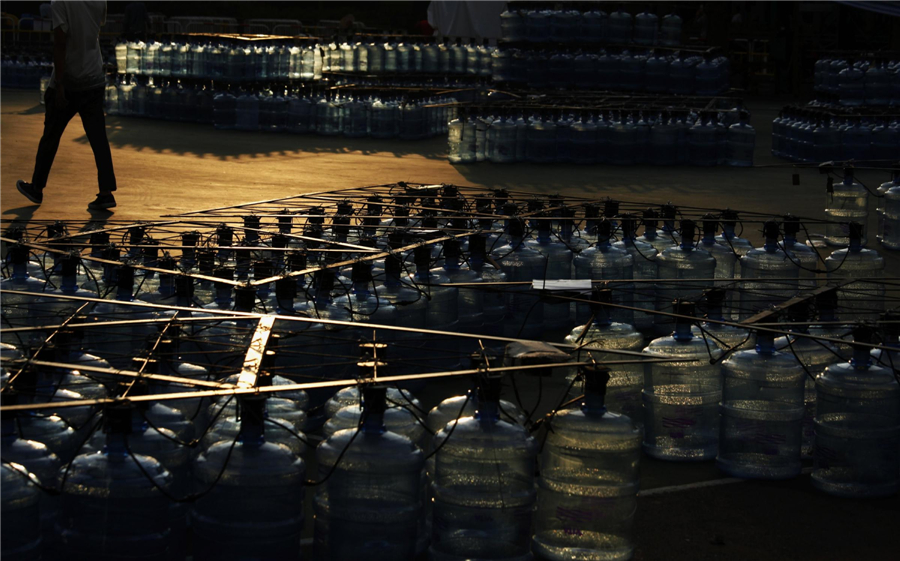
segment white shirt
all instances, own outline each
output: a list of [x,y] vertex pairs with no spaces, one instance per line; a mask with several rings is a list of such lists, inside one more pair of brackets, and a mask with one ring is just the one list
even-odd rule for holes
[[[67,34],[64,84],[67,90],[82,91],[102,87],[105,83],[99,39],[99,29],[105,23],[107,10],[106,1],[94,1],[52,0],[51,5],[53,30],[59,28]],[[57,83],[55,68],[51,78],[51,86]]]

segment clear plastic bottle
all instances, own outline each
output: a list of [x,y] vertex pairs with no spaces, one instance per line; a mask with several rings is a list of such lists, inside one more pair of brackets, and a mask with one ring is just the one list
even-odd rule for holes
[[778,337],[774,343],[776,351],[786,354],[792,354],[801,364],[806,375],[804,387],[804,413],[802,424],[801,458],[808,459],[813,457],[814,441],[814,419],[816,415],[816,394],[815,379],[824,372],[825,368],[842,361],[837,351],[830,343],[802,336],[809,333],[809,326],[804,323],[809,321],[808,302],[801,302],[788,307],[788,317],[791,323],[790,329],[795,335]]
[[664,16],[660,23],[660,33],[659,38],[660,44],[667,46],[677,46],[682,44],[681,38],[682,28],[682,20],[678,15],[673,12]]
[[[838,286],[839,299],[838,304],[844,319],[873,320],[885,309],[885,285],[877,280],[884,276],[885,261],[876,250],[863,248],[862,235],[863,228],[859,223],[851,222],[849,226],[849,248],[835,250],[825,261],[829,285]],[[853,279],[875,279],[870,281]]]
[[87,328],[88,347],[117,368],[127,368],[131,366],[131,359],[144,349],[146,339],[157,332],[155,324],[132,324],[123,326],[107,327],[103,326],[103,322],[116,320],[124,315],[133,320],[155,318],[158,314],[128,304],[142,302],[134,298],[134,269],[127,265],[117,266],[115,299],[94,305],[88,318],[96,327]]
[[354,428],[339,430],[324,441],[316,452],[320,476],[325,482],[316,495],[316,546],[318,558],[334,560],[353,559],[394,560],[413,559],[416,554],[416,538],[422,515],[422,479],[424,457],[420,449],[408,438],[387,429],[384,417],[386,409],[384,386],[374,386],[365,389],[362,415]]
[[[716,259],[715,277],[717,286],[725,288],[733,288],[732,281],[735,277],[735,269],[738,262],[739,256],[730,246],[717,243],[715,238],[718,220],[713,214],[706,214],[701,218],[703,235],[700,242],[699,247],[709,252]],[[722,310],[723,314],[730,318],[732,313],[733,294],[729,292],[725,303],[726,309]]]
[[804,243],[798,242],[797,238],[800,228],[799,219],[789,214],[784,217],[783,227],[784,231],[783,245],[785,250],[798,270],[798,277],[800,292],[817,288],[817,272],[820,258],[816,250]]
[[[558,241],[552,230],[552,222],[549,215],[545,214],[537,222],[538,238],[526,242],[527,246],[539,252],[545,260],[544,271],[540,278],[548,280],[567,280],[572,278],[572,271],[573,253],[567,245]],[[544,302],[543,307],[544,329],[555,330],[566,328],[571,325],[570,312],[571,304],[568,300],[558,301],[549,300]]]
[[842,182],[830,184],[826,198],[826,206],[825,211],[826,219],[830,221],[826,226],[825,242],[831,246],[846,247],[849,243],[849,222],[856,221],[863,225],[861,240],[862,245],[866,245],[867,239],[867,230],[866,225],[868,221],[868,192],[864,186],[858,182],[854,181],[854,169],[847,166],[844,170],[844,176]]
[[[2,415],[2,447],[0,451],[4,464],[14,463],[19,464],[36,477],[39,483],[44,487],[54,489],[58,487],[58,477],[61,464],[60,458],[43,443],[19,436],[19,425],[16,413],[4,411]],[[54,526],[58,518],[60,506],[58,498],[48,493],[39,493],[40,527],[46,543],[55,541]],[[19,403],[18,395],[12,388],[4,390],[2,395],[4,407]],[[4,527],[4,542],[8,539],[14,539],[7,535]],[[3,494],[9,492],[4,481]],[[3,555],[8,554],[4,543]],[[29,533],[38,529],[29,528]]]
[[194,503],[192,519],[195,558],[199,561],[209,560],[258,558],[273,559],[294,559],[298,554],[304,518],[303,503],[305,472],[305,462],[284,446],[266,442],[264,427],[264,396],[241,396],[241,432],[230,442],[219,442],[200,455],[194,466],[194,477],[200,493],[209,491]]
[[634,282],[633,306],[647,311],[634,310],[634,324],[639,330],[644,331],[652,328],[654,321],[652,312],[655,308],[656,298],[652,281],[658,277],[658,267],[656,261],[658,251],[650,244],[636,238],[637,217],[628,213],[621,216],[621,240],[612,244],[614,248],[626,250],[633,258],[634,262],[633,276],[635,280],[644,282]]
[[[593,292],[591,308],[594,319],[591,323],[575,327],[565,339],[566,343],[580,347],[575,357],[580,362],[591,360],[601,364],[605,361],[616,360],[631,360],[631,357],[616,353],[615,350],[640,352],[644,346],[644,338],[632,325],[612,322],[610,318],[610,311],[606,304],[612,303],[612,292],[608,289],[598,289]],[[610,378],[606,391],[607,398],[606,405],[611,412],[627,416],[639,427],[643,428],[642,392],[643,386],[643,366],[638,364],[612,366],[609,371]]]
[[479,386],[479,406],[474,416],[462,418],[450,423],[435,436],[433,446],[436,451],[433,489],[434,501],[433,530],[430,557],[437,561],[471,559],[487,559],[524,560],[532,558],[529,552],[532,516],[536,495],[534,481],[534,466],[538,448],[537,443],[524,428],[501,419],[498,405],[502,378],[485,374]]
[[848,497],[892,496],[900,487],[900,386],[890,370],[873,365],[867,345],[875,340],[871,327],[861,326],[854,331],[854,341],[861,344],[854,347],[854,355],[850,362],[829,366],[816,380],[817,397],[815,463],[811,479],[815,487],[830,494]]
[[[521,219],[515,218],[509,221],[509,243],[496,249],[492,253],[495,261],[499,263],[509,282],[530,282],[546,278],[544,273],[546,259],[536,250],[525,244],[525,222]],[[510,287],[506,292],[506,310],[503,329],[504,336],[528,339],[542,339],[544,310],[539,298],[530,285]]]
[[610,373],[604,368],[581,367],[585,381],[585,397],[579,408],[566,409],[553,416],[541,458],[541,477],[538,482],[538,495],[532,549],[541,559],[556,560],[572,559],[611,560],[629,559],[633,555],[632,528],[639,482],[638,469],[641,451],[641,434],[628,417],[608,411],[605,402]]
[[[612,224],[605,219],[598,222],[596,226],[597,241],[595,245],[581,251],[573,260],[575,279],[582,279],[619,281],[615,284],[614,303],[629,306],[633,304],[634,283],[627,282],[634,278],[634,259],[628,251],[614,246],[610,243],[612,232]],[[612,312],[612,320],[629,324],[633,323],[633,311],[621,308]],[[590,316],[589,304],[577,303],[575,320],[586,324]]]
[[766,242],[762,248],[753,249],[741,258],[740,311],[741,318],[748,318],[760,311],[782,303],[796,295],[798,290],[799,269],[781,247],[778,241],[780,234],[779,225],[773,221],[764,223],[763,230]]
[[157,459],[130,451],[129,439],[132,429],[132,406],[125,403],[107,406],[104,415],[106,442],[102,451],[79,455],[67,469],[66,481],[61,494],[62,514],[58,528],[67,556],[73,558],[114,559],[122,556],[123,551],[140,551],[145,558],[163,561],[173,557],[170,502],[166,495],[171,493],[172,477]]
[[749,113],[745,111],[740,111],[740,121],[730,126],[727,132],[727,164],[731,166],[748,167],[753,165],[753,156],[755,148],[756,136],[756,131],[749,123]]
[[722,372],[724,379],[721,409],[721,427],[717,465],[723,471],[735,477],[767,479],[784,479],[796,477],[801,469],[802,420],[804,411],[804,389],[806,375],[793,354],[775,351],[774,333],[759,330],[756,339],[756,349],[737,352],[722,363]]
[[631,14],[622,10],[620,6],[616,11],[611,13],[608,20],[607,37],[608,42],[616,44],[627,44],[631,42],[632,38],[633,18]]
[[719,428],[718,406],[722,395],[722,381],[719,363],[710,363],[721,356],[722,351],[690,333],[694,306],[686,302],[676,302],[672,310],[681,317],[675,318],[675,332],[669,336],[655,339],[642,351],[650,358],[681,359],[677,362],[650,363],[643,393],[645,428],[643,450],[650,456],[659,459],[677,461],[702,461],[714,458],[718,451]]
[[[696,231],[694,221],[684,219],[681,223],[681,244],[664,250],[657,258],[658,272],[658,281],[656,285],[657,311],[671,313],[674,299],[682,299],[697,300],[705,290],[714,286],[716,260],[710,253],[703,249],[695,247],[693,241]],[[668,331],[674,324],[669,316],[656,315],[657,331]]]
[[3,491],[0,501],[0,518],[2,518],[2,531],[3,539],[0,543],[0,554],[6,559],[13,559],[28,561],[41,559],[42,547],[42,535],[47,535],[42,532],[40,520],[41,512],[41,491],[37,486],[37,477],[21,464],[5,460],[0,468],[0,481]]

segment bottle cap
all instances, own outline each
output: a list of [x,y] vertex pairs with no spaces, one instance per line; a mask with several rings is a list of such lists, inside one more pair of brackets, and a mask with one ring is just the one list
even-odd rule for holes
[[766,221],[763,227],[763,232],[766,239],[777,239],[780,235],[780,229],[778,223],[774,221]]
[[121,265],[117,267],[117,273],[116,284],[121,288],[125,288],[132,289],[134,285],[134,269],[127,265]]
[[417,268],[426,270],[430,267],[431,255],[431,247],[427,245],[419,245],[414,248],[414,262]]
[[334,287],[334,273],[330,270],[320,270],[316,272],[315,277],[317,293],[330,293]]
[[369,262],[358,261],[353,263],[351,271],[351,280],[355,283],[367,283],[372,281],[372,277],[371,266]]
[[798,219],[794,216],[790,214],[786,214],[783,219],[784,220],[783,225],[785,235],[791,236],[795,236],[800,230],[800,224]]
[[514,237],[520,238],[525,236],[525,221],[519,218],[515,218],[510,220],[509,227],[509,236]]
[[607,199],[604,203],[604,207],[603,214],[605,217],[610,218],[617,216],[619,213],[619,208],[620,204],[617,200]]
[[718,220],[712,213],[708,213],[701,218],[703,230],[704,235],[713,235],[717,232]]
[[452,238],[444,241],[443,244],[444,253],[446,258],[457,259],[461,256],[460,241],[457,239]]
[[106,405],[103,412],[105,432],[116,434],[130,434],[132,431],[132,416],[133,406],[128,400],[118,400]]
[[235,309],[242,311],[249,311],[253,309],[256,301],[256,287],[245,285],[236,288],[235,293]]
[[297,291],[296,279],[289,277],[282,277],[277,280],[275,284],[276,294],[276,298],[280,300],[292,300],[296,297]]
[[610,379],[610,368],[603,366],[596,365],[592,366],[579,366],[579,373],[584,377],[584,387],[585,393],[589,393],[601,395],[605,395],[607,391],[607,386]]
[[386,397],[387,399],[387,389],[384,385],[378,384],[370,384],[363,387],[362,391],[363,397],[363,409],[366,414],[383,414],[387,408]]

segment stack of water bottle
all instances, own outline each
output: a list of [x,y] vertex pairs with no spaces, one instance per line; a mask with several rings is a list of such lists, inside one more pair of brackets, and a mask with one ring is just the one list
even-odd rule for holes
[[3,87],[16,88],[36,89],[41,86],[41,80],[50,76],[53,62],[43,57],[7,55],[5,53],[0,62],[0,81],[2,81]]
[[841,114],[828,109],[809,107],[797,108],[788,106],[772,121],[772,155],[796,161],[813,162],[856,160],[895,160],[900,152],[900,114],[867,115]]
[[[584,224],[559,200],[530,202],[526,221],[503,191],[466,200],[454,185],[415,190],[398,185],[390,199],[373,194],[362,206],[341,200],[328,224],[323,209],[303,205],[302,240],[294,235],[292,210],[280,211],[273,225],[247,214],[239,228],[223,224],[206,233],[184,228],[177,237],[179,260],[160,252],[172,231],[151,238],[148,224],[128,228],[120,246],[110,244],[109,232],[93,232],[90,240],[102,267],[71,252],[31,254],[23,243],[9,246],[10,277],[4,280],[3,324],[33,330],[3,334],[3,359],[34,355],[38,362],[3,371],[3,405],[56,402],[57,409],[3,415],[3,554],[60,559],[115,558],[138,547],[151,559],[183,559],[192,543],[194,559],[296,558],[304,525],[304,499],[313,503],[317,556],[326,559],[409,559],[428,550],[434,559],[564,557],[574,548],[625,559],[631,555],[640,450],[663,460],[716,460],[723,471],[742,477],[785,478],[798,476],[803,450],[815,454],[814,484],[830,494],[877,497],[896,493],[900,484],[900,389],[890,370],[894,351],[869,353],[872,331],[858,328],[850,362],[846,350],[808,340],[811,334],[841,340],[854,319],[876,319],[884,300],[883,259],[862,245],[861,228],[850,223],[846,247],[825,259],[829,281],[841,286],[816,297],[817,320],[802,306],[789,309],[791,332],[781,339],[759,328],[755,350],[743,348],[753,334],[722,319],[746,318],[816,287],[808,247],[796,241],[797,220],[764,224],[765,246],[756,248],[735,234],[736,213],[702,219],[702,241],[693,220],[676,225],[676,207],[645,210],[643,235],[636,236],[637,217],[620,213],[616,201],[584,206]],[[453,337],[419,336],[421,329],[539,339],[558,333],[599,363],[621,351],[640,351],[654,362],[641,377],[630,369],[583,368],[584,398],[575,406],[552,415],[536,478],[537,442],[522,425],[524,412],[500,398],[501,380],[490,370],[498,362],[479,352],[472,369],[482,372],[471,392],[445,400],[426,416],[410,391],[374,387],[308,395],[295,389],[268,394],[290,380],[267,372],[299,372],[302,380],[455,369],[471,347]],[[254,384],[238,375],[259,316],[278,315]],[[143,401],[126,397],[172,393],[215,380],[224,388],[260,388],[242,396]],[[306,435],[314,409],[327,418],[316,454],[316,494],[306,494]],[[577,306],[552,296],[547,280],[608,281]],[[64,401],[124,395],[102,411],[104,436],[90,436],[97,419],[88,406],[65,407]],[[538,281],[544,293],[522,283],[502,292],[477,290],[479,283]],[[45,233],[48,248],[70,247],[63,227],[56,223]],[[372,331],[351,326],[359,321],[385,325],[376,342],[355,346]],[[139,383],[120,385],[113,368],[147,373]],[[479,228],[457,213],[474,201]],[[900,348],[895,329],[885,329],[881,341]],[[103,324],[124,317],[169,322]],[[464,234],[431,244],[441,229]],[[172,274],[114,264],[121,259]],[[50,328],[77,313],[71,329]],[[706,308],[706,321],[695,318],[695,300]],[[82,309],[82,296],[108,298]],[[392,248],[373,265],[367,253]],[[62,490],[60,497],[40,494],[38,486]],[[391,325],[410,328],[405,336],[389,335]],[[739,275],[738,295],[723,290]],[[881,318],[883,327],[896,326],[896,316]],[[317,249],[346,248],[349,257]],[[139,311],[141,301],[166,306]]]
[[826,57],[816,61],[814,68],[814,89],[823,101],[835,102],[843,106],[900,106],[900,57],[889,59],[855,60],[844,57]]
[[499,109],[474,115],[470,112],[450,122],[448,127],[449,159],[452,163],[473,163],[483,161],[498,163],[524,162],[634,165],[638,164],[714,166],[719,165],[752,167],[756,134],[749,122],[749,114],[742,110],[726,112],[652,109],[585,112],[577,113],[546,108],[513,113],[506,109]]
[[682,42],[682,19],[673,12],[660,18],[655,14],[645,11],[633,16],[620,8],[609,14],[597,9],[582,12],[574,9],[507,10],[501,14],[501,40],[506,42],[557,43],[600,43],[654,45],[677,46]]
[[148,42],[136,41],[119,43],[114,50],[119,74],[124,74],[223,81],[229,83],[300,80],[305,81],[321,80],[323,73],[404,74],[464,74],[489,77],[492,71],[492,53],[496,49],[485,41],[477,46],[473,38],[464,46],[462,38],[441,40],[391,39],[383,37],[326,43],[286,44],[270,40],[250,41],[228,44],[216,41]]
[[115,48],[115,60],[118,74],[122,74],[223,81],[229,83],[284,80],[295,80],[310,81],[321,77],[322,56],[318,45],[309,44],[303,45],[274,44],[270,41],[227,44],[216,41],[145,42],[137,40],[118,43]]
[[179,81],[149,79],[146,84],[129,77],[108,85],[106,91],[107,114],[213,124],[219,129],[258,130],[270,132],[314,133],[352,137],[397,138],[415,140],[446,133],[448,121],[454,117],[456,100],[448,95],[412,100],[386,96],[334,97],[317,96],[301,88],[279,88],[224,90],[214,89],[207,85],[183,84]]
[[534,50],[502,48],[493,53],[493,81],[523,83],[532,88],[570,88],[686,95],[717,96],[729,90],[730,64],[726,57],[705,54],[636,48],[608,48],[595,51],[580,49],[565,50],[557,49]]

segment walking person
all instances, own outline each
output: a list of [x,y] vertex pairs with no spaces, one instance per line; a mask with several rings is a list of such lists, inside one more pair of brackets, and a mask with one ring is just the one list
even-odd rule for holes
[[45,96],[45,117],[43,134],[39,144],[31,184],[20,179],[17,183],[17,190],[35,204],[42,204],[43,193],[63,132],[75,114],[80,115],[85,132],[93,152],[98,173],[99,194],[87,207],[93,210],[108,209],[117,206],[113,193],[116,189],[116,181],[106,129],[103,103],[105,83],[99,39],[100,27],[105,23],[107,8],[105,1],[71,1],[53,0],[51,4],[52,22],[54,33],[53,62],[54,69]]

